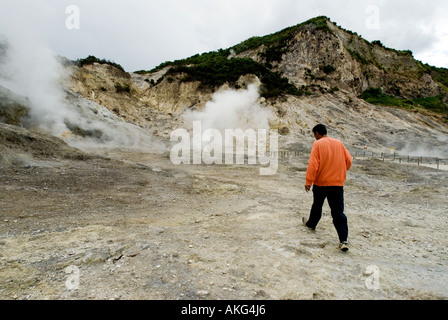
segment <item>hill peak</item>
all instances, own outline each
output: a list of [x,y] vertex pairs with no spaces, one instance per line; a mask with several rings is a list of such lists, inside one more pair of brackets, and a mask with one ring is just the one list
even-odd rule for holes
[[424,65],[415,59],[409,50],[402,51],[385,47],[379,40],[369,42],[355,32],[343,28],[326,16],[317,16],[301,23],[264,36],[255,36],[226,49],[197,54],[185,59],[165,62],[150,71],[139,70],[134,73],[151,77],[151,86],[157,86],[163,81],[184,83],[199,82],[199,89],[211,93],[225,84],[239,89],[244,82],[238,81],[242,76],[255,75],[261,81],[260,94],[267,99],[290,95],[296,96],[330,94],[340,91],[355,97],[362,97],[365,92],[381,92],[380,99],[370,101],[385,101],[412,109],[414,105],[421,106],[421,99],[427,99],[438,102],[430,108],[444,114],[448,120],[448,88],[448,70]]

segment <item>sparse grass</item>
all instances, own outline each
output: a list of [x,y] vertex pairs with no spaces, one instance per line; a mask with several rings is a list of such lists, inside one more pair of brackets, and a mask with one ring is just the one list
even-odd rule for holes
[[409,99],[406,103],[404,99],[391,96],[384,94],[381,88],[370,88],[364,92],[361,96],[361,98],[368,102],[376,105],[391,106],[397,106],[406,108],[411,109],[413,105]]
[[332,32],[330,28],[328,27],[327,22],[330,18],[323,16],[318,16],[320,17],[313,18],[302,23],[294,26],[288,27],[278,32],[268,35],[260,37],[252,37],[231,48],[238,54],[245,51],[258,48],[263,45],[268,48],[276,47],[280,48],[288,43],[288,41],[292,39],[297,32],[299,28],[308,25],[312,25],[315,29],[320,30],[324,30],[330,32]]
[[302,23],[295,26],[289,27],[275,33],[261,37],[253,37],[236,45],[237,46],[232,47],[236,54],[249,50],[256,49],[262,46],[267,47],[264,51],[260,53],[260,56],[264,58],[268,67],[274,62],[281,62],[283,54],[287,52],[287,47],[289,42],[297,33],[300,27],[312,25],[317,30],[323,30],[332,33],[331,29],[327,25],[328,18],[324,16],[320,16]]
[[448,107],[443,101],[443,96],[439,95],[434,97],[426,97],[411,99],[406,99],[401,97],[397,97],[384,94],[380,88],[370,88],[364,92],[361,96],[361,98],[370,103],[377,105],[390,106],[394,106],[410,110],[421,108],[442,115],[445,121],[448,121]]
[[445,89],[448,93],[448,69],[446,68],[440,68],[428,65],[429,64],[424,64],[420,62],[419,66],[422,71],[422,72],[426,73],[430,75],[434,81],[436,81],[444,86]]
[[354,59],[360,62],[360,63],[365,65],[368,64],[368,60],[362,56],[359,52],[351,50],[348,48],[346,48],[347,50]]

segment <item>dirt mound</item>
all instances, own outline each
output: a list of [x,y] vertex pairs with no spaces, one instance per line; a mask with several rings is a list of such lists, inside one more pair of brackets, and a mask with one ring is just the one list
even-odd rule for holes
[[27,111],[27,106],[29,102],[25,97],[18,95],[14,93],[8,89],[0,86],[0,121],[5,123],[18,126],[22,124],[21,121],[21,117],[24,116]]
[[70,147],[62,140],[56,137],[38,131],[25,129],[21,127],[0,123],[0,164],[25,164],[33,159],[37,160],[60,159],[84,160],[90,157],[80,150]]

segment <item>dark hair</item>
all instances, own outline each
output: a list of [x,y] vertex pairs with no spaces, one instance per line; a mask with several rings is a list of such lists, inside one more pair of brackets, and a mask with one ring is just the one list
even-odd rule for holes
[[313,131],[314,135],[317,132],[318,133],[323,136],[323,135],[327,135],[327,130],[325,126],[326,125],[320,124],[319,124],[315,126],[312,131]]

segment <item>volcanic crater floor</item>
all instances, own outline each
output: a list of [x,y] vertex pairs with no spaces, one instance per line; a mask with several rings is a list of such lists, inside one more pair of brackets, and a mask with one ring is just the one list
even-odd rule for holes
[[355,159],[344,190],[349,227],[350,252],[344,253],[338,250],[337,234],[332,224],[328,203],[324,204],[324,215],[315,233],[301,226],[301,218],[308,215],[313,195],[305,192],[304,185],[307,157],[280,158],[277,175],[259,176],[259,167],[248,165],[172,165],[168,155],[110,150],[84,160],[40,160],[0,167],[0,299],[7,299],[184,300],[214,300],[409,299],[448,299],[448,293],[448,217],[447,213],[448,172],[425,167],[370,159]]

